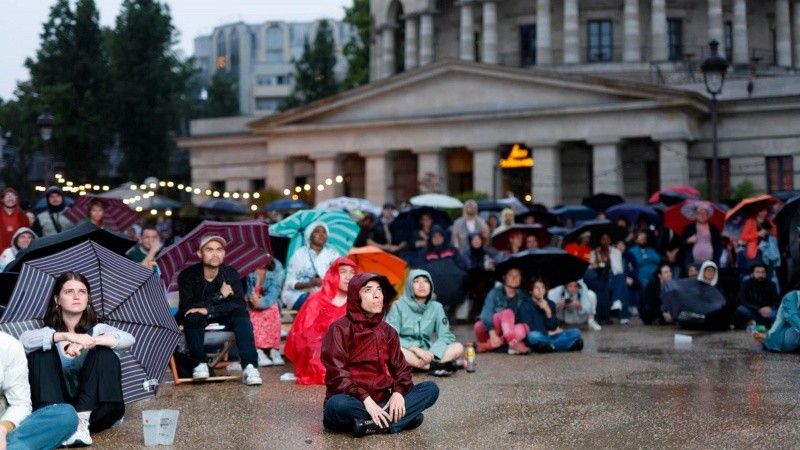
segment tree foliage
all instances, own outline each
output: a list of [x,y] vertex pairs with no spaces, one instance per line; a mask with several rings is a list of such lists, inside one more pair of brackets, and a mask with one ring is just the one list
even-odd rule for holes
[[371,23],[369,7],[369,0],[353,0],[353,5],[345,10],[344,22],[352,26],[356,29],[356,34],[344,45],[343,52],[348,64],[348,69],[342,84],[342,89],[346,90],[367,84],[369,80],[370,54],[370,29]]
[[314,101],[336,94],[339,90],[339,86],[335,77],[334,68],[336,64],[335,45],[332,30],[327,21],[322,21],[318,28],[312,45],[306,37],[304,42],[303,53],[300,59],[294,60],[295,70],[295,85],[291,95],[283,103],[279,109],[284,110],[294,107],[305,105]]
[[207,98],[203,104],[202,117],[216,117],[235,116],[239,114],[238,95],[233,81],[229,75],[222,71],[218,71],[213,76],[207,91]]

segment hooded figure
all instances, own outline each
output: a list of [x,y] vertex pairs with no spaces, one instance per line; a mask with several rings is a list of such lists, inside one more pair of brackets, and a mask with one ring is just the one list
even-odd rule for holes
[[[399,332],[401,346],[406,350],[414,347],[432,352],[436,360],[442,360],[449,346],[457,341],[450,329],[448,320],[441,303],[432,299],[434,287],[431,275],[425,270],[415,269],[409,273],[402,296],[394,303],[386,317],[386,322]],[[425,277],[430,284],[430,291],[424,304],[417,300],[414,291],[414,280],[419,277]]]
[[[7,265],[15,259],[18,253],[22,248],[26,248],[32,240],[37,238],[37,235],[30,228],[22,227],[15,232],[11,240],[11,246],[5,249],[0,256],[0,271],[4,270],[5,266]],[[30,236],[30,240],[25,247],[20,247],[19,240],[24,233]]]
[[46,190],[47,208],[46,210],[38,214],[37,219],[41,227],[42,232],[42,236],[49,236],[72,228],[76,225],[63,215],[66,209],[63,193],[58,186],[51,186]]
[[321,289],[308,297],[304,306],[298,313],[293,322],[292,327],[285,344],[284,355],[295,364],[295,375],[297,384],[308,385],[325,383],[325,368],[322,364],[320,358],[323,337],[327,332],[332,322],[344,316],[347,308],[347,301],[339,306],[333,304],[334,299],[339,291],[341,266],[350,266],[355,272],[356,264],[349,259],[341,257],[335,260],[324,276]]
[[305,245],[298,247],[289,259],[286,269],[286,276],[281,299],[288,308],[299,310],[309,295],[319,290],[322,279],[333,262],[340,255],[327,244],[327,238],[318,253],[311,245],[314,232],[319,227],[324,229],[327,237],[329,233],[329,228],[323,221],[314,221],[304,231]]
[[[420,426],[422,420],[421,412],[434,404],[438,396],[438,387],[435,383],[426,381],[415,386],[412,381],[411,370],[402,353],[398,333],[383,320],[386,305],[394,291],[386,277],[373,273],[356,274],[349,283],[346,315],[331,325],[323,340],[321,360],[326,370],[326,391],[323,422],[325,427],[337,431],[351,431],[356,436],[380,432],[395,432]],[[404,400],[404,414],[395,398],[398,393]],[[372,289],[371,281],[377,282],[379,288]],[[363,305],[377,311],[371,313],[366,311]]]
[[28,219],[24,211],[20,208],[18,194],[15,189],[8,187],[3,190],[0,194],[0,223],[0,246],[4,246],[9,245],[16,231],[22,227],[29,227],[32,225]]
[[[729,316],[725,309],[726,301],[721,291],[715,287],[718,276],[717,265],[712,261],[707,261],[702,264],[697,278],[685,278],[666,282],[662,294],[662,311],[667,313],[683,327],[711,330],[722,329],[728,326]],[[706,269],[713,269],[714,275],[710,282],[706,282],[703,277]]]

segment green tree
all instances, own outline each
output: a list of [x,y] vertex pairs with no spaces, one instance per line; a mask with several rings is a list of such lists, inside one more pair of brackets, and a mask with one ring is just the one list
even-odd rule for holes
[[367,84],[369,80],[370,56],[370,27],[371,23],[369,5],[369,0],[353,0],[353,5],[345,10],[344,22],[352,26],[356,29],[356,34],[344,45],[343,52],[348,64],[348,69],[342,84],[342,89],[346,90]]
[[211,83],[207,91],[208,96],[204,103],[203,112],[203,117],[218,117],[235,116],[239,114],[238,95],[233,81],[227,73],[218,70],[211,79]]
[[173,48],[177,38],[168,7],[155,0],[124,0],[109,45],[113,90],[115,101],[113,110],[124,158],[123,172],[135,179],[141,179],[151,175],[162,176],[167,172],[170,155],[174,147],[173,135],[181,128],[181,115],[188,100],[186,87],[194,72],[186,62],[181,60]]
[[336,64],[335,45],[331,28],[327,21],[322,21],[319,26],[312,46],[307,37],[304,42],[303,54],[299,59],[294,61],[296,82],[291,95],[283,103],[279,109],[284,110],[294,107],[305,105],[314,101],[336,94],[339,90],[338,84],[333,70]]

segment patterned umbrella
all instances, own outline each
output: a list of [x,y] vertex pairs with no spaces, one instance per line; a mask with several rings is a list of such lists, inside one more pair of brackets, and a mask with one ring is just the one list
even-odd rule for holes
[[664,223],[666,227],[672,230],[677,234],[681,234],[686,226],[696,220],[698,209],[703,208],[709,213],[709,221],[721,231],[723,229],[725,218],[725,213],[718,207],[710,202],[698,200],[687,200],[679,204],[669,207],[664,214]]
[[211,234],[220,236],[226,240],[224,263],[236,269],[243,276],[251,272],[261,265],[267,263],[272,253],[269,238],[268,226],[264,223],[252,221],[238,222],[226,222],[204,221],[179,241],[162,251],[155,261],[159,267],[170,292],[178,290],[178,277],[181,271],[201,261],[197,255],[200,240],[203,236]]
[[768,194],[764,194],[759,196],[748,198],[741,201],[726,213],[724,229],[723,234],[734,239],[739,239],[742,229],[747,218],[753,216],[752,212],[755,205],[763,203],[767,205],[768,209],[768,219],[774,219],[777,213],[781,208],[784,203]]
[[278,222],[270,228],[270,232],[285,236],[291,239],[289,246],[287,258],[291,258],[296,249],[304,245],[304,233],[306,228],[315,221],[322,221],[329,227],[328,244],[340,255],[346,257],[360,230],[359,226],[342,210],[301,210]]
[[105,198],[89,194],[79,197],[70,208],[65,211],[64,216],[74,223],[78,223],[85,218],[89,217],[88,203],[95,199],[102,201],[104,207],[103,224],[108,226],[115,231],[124,232],[139,219],[138,214],[134,211],[120,199],[114,198]]
[[18,338],[25,331],[44,327],[43,319],[56,278],[65,271],[78,271],[88,278],[92,293],[92,303],[98,315],[98,321],[116,327],[133,335],[137,342],[121,356],[123,397],[127,403],[154,396],[155,390],[163,377],[169,360],[180,338],[180,332],[170,312],[163,288],[155,273],[91,241],[85,241],[71,248],[24,264],[6,312],[0,319],[0,329]]

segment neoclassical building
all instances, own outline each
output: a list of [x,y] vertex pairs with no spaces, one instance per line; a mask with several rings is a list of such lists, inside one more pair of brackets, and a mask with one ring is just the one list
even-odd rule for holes
[[[766,192],[800,189],[800,81],[794,69],[800,65],[800,1],[541,0],[454,1],[450,0],[376,0],[372,1],[371,84],[271,117],[195,121],[191,135],[178,143],[190,149],[193,184],[231,191],[267,186],[282,190],[310,186],[300,192],[315,202],[340,195],[362,196],[376,203],[402,201],[418,193],[420,179],[436,178],[445,192],[480,191],[496,197],[511,194],[549,205],[577,202],[586,195],[599,192],[618,193],[633,201],[643,201],[650,193],[669,185],[711,184],[712,139],[711,104],[698,66],[708,54],[708,40],[717,39],[732,65],[719,100],[718,141],[723,195],[745,179]],[[324,181],[341,174],[345,182],[328,186]]]

